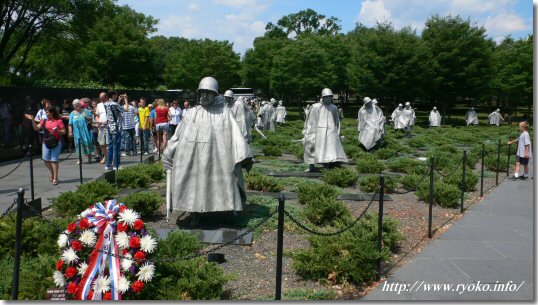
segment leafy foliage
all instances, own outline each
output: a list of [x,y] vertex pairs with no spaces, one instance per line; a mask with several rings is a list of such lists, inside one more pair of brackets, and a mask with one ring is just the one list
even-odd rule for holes
[[340,192],[338,189],[332,186],[324,184],[308,183],[303,183],[297,187],[298,200],[300,204],[308,204],[317,200],[322,199],[336,199]]
[[281,156],[282,154],[282,149],[276,146],[264,146],[262,150],[265,156]]
[[[359,183],[361,191],[369,193],[379,192],[380,188],[380,179],[377,175],[375,176],[367,176],[359,178]],[[385,176],[385,186],[384,193],[392,193],[395,189],[397,185],[397,178],[393,176]]]
[[304,210],[304,214],[309,221],[316,225],[321,226],[333,226],[340,223],[348,223],[351,219],[351,214],[346,204],[333,198],[322,198],[317,198],[309,202],[308,203]]
[[252,190],[266,192],[278,192],[284,190],[284,186],[278,179],[258,173],[254,172],[249,172],[245,177],[245,182],[247,189]]
[[323,171],[323,180],[328,184],[337,186],[342,187],[348,187],[354,185],[357,180],[357,173],[351,169],[345,168],[333,168],[335,169],[327,170]]
[[358,172],[361,173],[378,173],[382,172],[385,168],[385,167],[384,163],[378,160],[375,156],[371,155],[364,155],[359,159],[355,159],[356,161],[356,167]]
[[[439,180],[434,180],[434,203],[442,206],[452,208],[457,206],[459,202],[461,194],[461,190],[456,186]],[[416,193],[417,197],[426,202],[429,202],[430,196],[430,185],[429,180],[421,184],[418,189]]]
[[[52,254],[41,254],[35,257],[23,255],[21,258],[19,285],[19,291],[18,300],[44,300],[46,297],[46,292],[48,288],[55,287],[52,277],[57,259],[56,255]],[[4,275],[0,280],[0,298],[4,300],[11,300],[11,293],[13,282],[14,261],[12,256],[3,256],[0,262],[0,272]]]
[[118,171],[116,175],[116,183],[118,187],[123,188],[147,188],[150,183],[162,181],[165,177],[165,173],[161,163],[155,163],[151,164],[140,164],[124,168]]
[[164,203],[164,199],[159,193],[154,191],[148,192],[137,192],[129,195],[122,200],[128,207],[133,209],[139,213],[143,217],[153,215]]
[[52,199],[52,205],[57,214],[64,216],[75,216],[93,204],[99,202],[103,202],[109,199],[113,199],[118,192],[118,190],[114,185],[102,180],[94,180],[94,181],[80,185],[76,191],[71,191],[62,193],[57,197]]

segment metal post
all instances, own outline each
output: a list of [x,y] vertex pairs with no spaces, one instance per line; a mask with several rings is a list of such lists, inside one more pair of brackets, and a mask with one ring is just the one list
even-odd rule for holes
[[378,282],[381,278],[381,267],[382,259],[381,257],[382,249],[383,217],[384,190],[385,186],[385,180],[384,175],[381,175],[380,178],[379,206],[378,211],[378,245],[377,243],[379,256],[377,260],[377,272],[376,279]]
[[161,158],[161,143],[162,139],[161,141],[162,130],[157,130],[157,134],[159,142],[158,147],[158,159],[160,162]]
[[464,196],[466,188],[466,168],[467,156],[467,152],[468,151],[464,150],[463,155],[463,164],[462,175],[461,188],[461,199],[460,212],[463,213],[464,211]]
[[83,184],[83,180],[82,165],[82,154],[81,139],[78,139],[78,147],[79,153],[78,151],[79,163],[79,168],[80,180],[80,184]]
[[144,162],[143,161],[143,156],[144,150],[143,152],[144,138],[144,130],[141,129],[139,130],[140,134],[140,163]]
[[432,239],[432,211],[433,207],[434,191],[434,158],[432,155],[431,159],[430,174],[430,191],[429,210],[428,231],[428,237]]
[[482,147],[482,151],[481,168],[481,184],[480,193],[480,197],[483,197],[484,179],[484,167],[485,149],[485,143],[483,143]]
[[30,181],[31,197],[32,201],[35,200],[34,185],[33,163],[33,150],[32,145],[29,145],[29,158],[30,164],[29,162],[30,170]]
[[22,247],[22,212],[24,201],[24,194],[25,192],[23,188],[19,188],[18,193],[17,206],[16,225],[15,250],[13,280],[12,294],[11,296],[12,300],[18,300],[19,288],[19,282],[20,262]]
[[499,178],[500,164],[501,146],[501,141],[499,138],[498,145],[497,163],[496,170],[496,184],[498,187],[499,183]]
[[276,283],[275,296],[275,300],[281,300],[282,276],[282,271],[283,249],[284,225],[284,220],[285,198],[284,193],[281,192],[279,200],[278,217],[277,253],[276,272]]
[[508,147],[508,155],[507,170],[507,177],[509,176],[510,170],[510,165],[511,149],[511,144],[509,144]]

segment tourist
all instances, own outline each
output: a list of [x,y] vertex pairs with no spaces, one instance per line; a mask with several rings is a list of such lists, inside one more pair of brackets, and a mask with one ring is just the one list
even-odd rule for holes
[[123,116],[124,108],[119,105],[116,101],[117,93],[110,89],[107,94],[108,100],[104,105],[107,117],[107,121],[108,143],[105,170],[113,169],[115,171],[120,169],[121,145],[121,138],[123,126]]
[[36,122],[36,118],[29,114],[24,115],[26,118],[32,121],[33,128],[37,131],[43,129],[42,159],[52,175],[48,178],[53,185],[58,185],[59,158],[62,148],[61,136],[66,133],[65,127],[55,107],[49,105],[45,110],[47,118],[42,120],[38,125]]
[[[125,145],[124,149],[125,151],[121,156],[132,156],[136,155],[135,129],[135,118],[137,117],[136,113],[135,108],[128,103],[127,99],[125,99],[124,107],[123,120],[123,133],[125,137]],[[120,96],[120,101],[122,98]]]
[[184,103],[184,107],[182,111],[182,120],[183,120],[190,109],[190,104],[188,100],[187,99]]
[[176,98],[175,100],[173,100],[172,106],[169,111],[170,123],[170,132],[171,136],[173,136],[177,127],[181,121],[182,117],[182,111],[180,107],[178,106],[179,102]]
[[[69,138],[73,139],[75,144],[77,155],[85,155],[88,159],[88,163],[91,163],[91,155],[93,151],[94,153],[94,148],[90,132],[88,128],[88,123],[91,123],[92,119],[91,113],[87,110],[82,108],[82,102],[78,99],[74,99],[73,104],[74,110],[70,114],[68,123],[69,125]],[[82,161],[78,160],[77,164]]]
[[[520,134],[518,139],[513,141],[508,142],[509,145],[513,143],[518,143],[518,147],[516,152],[516,163],[514,175],[511,180],[528,180],[528,168],[529,160],[532,155],[531,140],[528,131],[529,125],[527,121],[523,121],[519,123]],[[523,176],[519,176],[520,167],[522,164],[524,167],[524,172]]]
[[105,104],[108,95],[104,92],[99,93],[99,102],[97,105],[95,115],[97,120],[98,134],[98,143],[101,148],[101,150],[103,157],[100,162],[100,164],[105,164],[107,156],[107,143],[108,139],[107,119],[107,115],[104,104]]
[[[42,99],[41,102],[41,107],[34,118],[34,121],[39,125],[42,121],[47,119],[46,108],[50,107],[52,106],[52,102],[50,100],[46,99]],[[41,145],[43,144],[44,130],[40,128],[38,132],[39,136],[39,144]]]
[[0,96],[0,126],[2,127],[3,131],[3,141],[5,141],[1,144],[8,146],[11,144],[12,140],[11,128],[12,124],[12,105],[10,104],[6,101],[4,102],[2,98]]
[[94,98],[94,99],[91,100],[91,105],[89,108],[89,110],[92,116],[91,125],[90,131],[91,131],[92,142],[96,150],[96,154],[95,159],[98,163],[103,157],[103,156],[100,145],[99,146],[98,137],[99,132],[98,125],[99,125],[98,120],[96,116],[97,106],[98,100]]
[[[67,99],[64,99],[63,106],[61,112],[61,118],[64,124],[64,126],[68,126],[70,115],[73,110],[73,109]],[[62,138],[64,142],[63,149],[68,151],[71,152],[74,147],[74,143],[72,138],[71,140],[66,133],[66,134],[62,136]]]
[[[131,105],[135,112],[134,120],[135,124],[135,145],[137,145],[139,144],[139,136],[140,126],[139,115],[138,110],[139,106],[137,106],[137,104],[136,100],[132,100]],[[135,147],[135,155],[136,153],[136,146]]]
[[165,100],[161,98],[157,100],[158,105],[155,109],[156,118],[155,118],[157,137],[156,144],[158,145],[158,149],[162,152],[162,150],[166,147],[168,138],[169,128],[169,123],[170,119],[169,112],[170,109],[166,106]]
[[155,124],[156,114],[155,109],[157,106],[157,98],[152,105],[151,103],[149,106],[150,112],[149,123],[150,121],[150,130],[154,143],[154,148],[153,153],[156,153],[157,151],[156,132],[155,127],[156,129],[156,122]]
[[139,113],[140,129],[140,134],[141,148],[140,153],[147,155],[149,152],[149,148],[150,126],[149,118],[150,114],[150,110],[149,107],[146,107],[146,100],[143,96],[140,100],[140,105],[138,113]]

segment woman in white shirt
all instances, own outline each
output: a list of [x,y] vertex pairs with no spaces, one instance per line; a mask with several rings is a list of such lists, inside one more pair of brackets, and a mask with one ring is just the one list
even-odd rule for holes
[[182,117],[182,112],[181,108],[178,107],[178,101],[174,100],[169,110],[170,124],[170,135],[173,136],[177,127],[181,121]]

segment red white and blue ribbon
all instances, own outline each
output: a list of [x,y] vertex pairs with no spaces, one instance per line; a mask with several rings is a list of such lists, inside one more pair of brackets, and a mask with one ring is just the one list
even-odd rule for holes
[[[109,269],[109,275],[111,282],[111,288],[112,300],[121,300],[121,295],[118,290],[119,279],[121,272],[118,247],[114,237],[116,232],[117,224],[115,218],[119,211],[121,204],[117,204],[115,200],[109,200],[104,207],[102,203],[95,204],[87,218],[97,229],[98,234],[100,235],[96,245],[90,257],[89,265],[79,284],[78,295],[77,299],[87,300],[93,281],[99,276],[103,276],[108,264]],[[94,291],[92,300],[101,300],[102,294]]]

